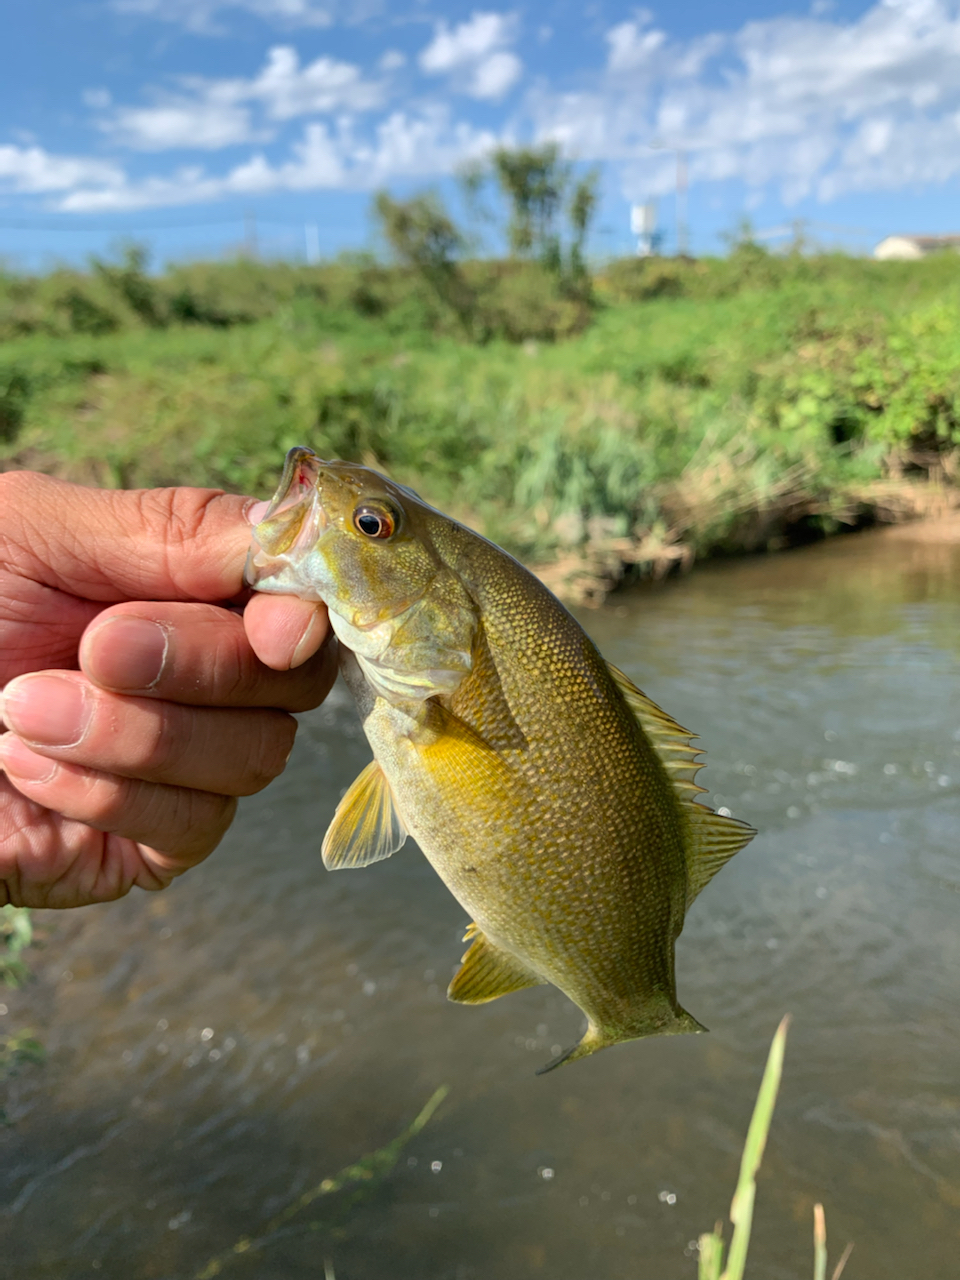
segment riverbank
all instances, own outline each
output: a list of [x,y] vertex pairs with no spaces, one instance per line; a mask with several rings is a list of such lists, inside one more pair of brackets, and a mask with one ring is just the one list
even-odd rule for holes
[[[703,557],[795,545],[842,529],[909,520],[954,503],[960,441],[960,258],[908,264],[829,258],[774,258],[749,245],[730,259],[696,263],[616,262],[596,280],[590,310],[563,337],[467,342],[404,273],[360,264],[311,269],[250,264],[200,264],[150,288],[180,304],[150,302],[124,284],[141,309],[107,313],[108,295],[83,294],[84,277],[75,277],[59,303],[48,278],[27,322],[24,298],[0,315],[0,467],[30,467],[100,485],[211,484],[264,496],[276,483],[285,450],[296,442],[382,468],[532,563],[566,598],[590,603],[630,577],[682,569]],[[498,285],[519,317],[514,335],[535,332],[537,291],[546,288],[536,271],[510,267]]]

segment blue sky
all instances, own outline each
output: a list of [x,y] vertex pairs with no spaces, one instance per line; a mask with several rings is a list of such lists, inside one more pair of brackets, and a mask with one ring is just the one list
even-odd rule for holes
[[792,7],[760,0],[639,7],[615,2],[494,5],[382,0],[3,0],[4,77],[0,83],[0,257],[27,265],[81,256],[127,234],[151,244],[158,258],[230,251],[254,226],[263,251],[303,255],[310,225],[324,253],[370,244],[369,194],[381,185],[401,193],[430,184],[449,191],[457,168],[500,142],[557,139],[576,161],[601,167],[603,199],[592,246],[597,253],[630,251],[629,203],[655,200],[667,251],[676,245],[676,152],[682,149],[688,170],[690,243],[694,252],[712,251],[745,214],[773,245],[793,220],[804,219],[814,240],[864,249],[892,230],[960,231],[960,0],[817,1]]

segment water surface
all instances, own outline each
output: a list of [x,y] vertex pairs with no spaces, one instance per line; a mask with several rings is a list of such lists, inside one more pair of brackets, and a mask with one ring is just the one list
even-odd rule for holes
[[759,1189],[751,1275],[778,1280],[811,1274],[811,1205],[824,1201],[833,1256],[854,1239],[849,1280],[960,1274],[960,547],[865,534],[773,557],[705,567],[688,578],[638,590],[582,618],[607,656],[704,741],[711,801],[753,822],[761,834],[698,898],[678,947],[680,999],[713,1034],[637,1042],[536,1079],[533,1069],[580,1035],[580,1014],[552,988],[536,988],[475,1009],[448,1005],[442,992],[461,954],[464,916],[414,846],[362,872],[325,873],[318,845],[337,799],[369,757],[351,707],[342,691],[304,721],[288,773],[264,794],[244,803],[239,821],[216,857],[166,892],[67,914],[37,913],[45,944],[32,954],[38,982],[4,998],[8,1025],[32,1021],[49,1048],[49,1063],[15,1082],[0,1143],[0,1254],[11,1277],[187,1278],[317,1183],[399,1133],[440,1083],[450,1084],[449,1098],[388,1176],[359,1201],[341,1194],[316,1203],[254,1257],[238,1256],[221,1274],[281,1280],[323,1276],[325,1258],[339,1280],[522,1280],[680,1280],[697,1274],[691,1242],[728,1209],[744,1133],[768,1042],[782,1013],[793,1014],[784,1083]]

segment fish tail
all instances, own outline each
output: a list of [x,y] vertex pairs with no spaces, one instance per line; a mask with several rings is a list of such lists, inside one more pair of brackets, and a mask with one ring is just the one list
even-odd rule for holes
[[664,1029],[663,1034],[707,1033],[708,1029],[685,1010],[678,1008],[676,1020],[672,1025]]
[[686,1011],[678,1007],[670,1021],[655,1027],[646,1027],[642,1030],[630,1032],[616,1031],[607,1032],[590,1021],[581,1040],[536,1070],[537,1075],[543,1075],[564,1064],[576,1061],[612,1045],[654,1034],[668,1034],[704,1033],[708,1030]]

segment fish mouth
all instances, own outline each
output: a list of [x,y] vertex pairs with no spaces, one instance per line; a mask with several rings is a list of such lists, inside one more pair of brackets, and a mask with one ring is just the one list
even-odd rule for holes
[[254,528],[252,545],[248,554],[243,575],[245,586],[288,592],[292,589],[291,571],[295,571],[295,561],[313,546],[327,527],[328,522],[321,501],[319,483],[323,463],[316,453],[306,446],[295,446],[288,451],[281,480],[263,518]]

